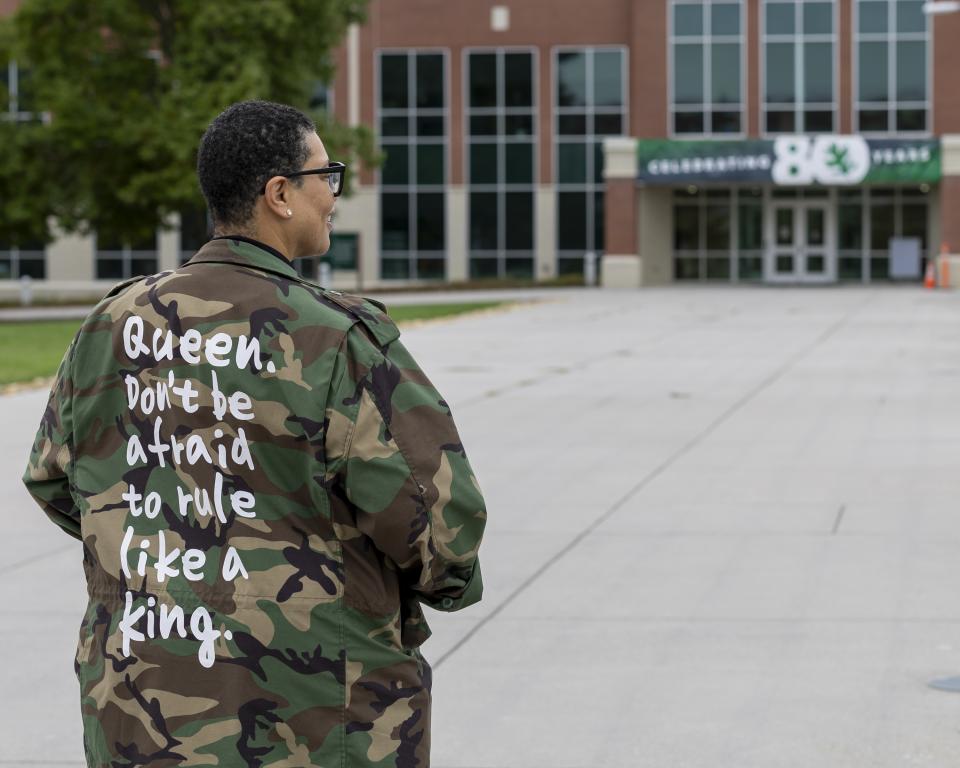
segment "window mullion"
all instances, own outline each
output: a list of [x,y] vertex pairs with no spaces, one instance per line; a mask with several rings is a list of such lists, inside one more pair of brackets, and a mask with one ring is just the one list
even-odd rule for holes
[[710,62],[712,51],[712,18],[711,7],[708,2],[703,9],[703,27],[704,33],[701,39],[702,53],[702,79],[704,86],[703,98],[701,104],[704,119],[703,124],[705,133],[712,134],[713,130],[712,113],[712,76]]
[[803,61],[804,38],[805,30],[802,24],[802,3],[794,2],[794,25],[797,32],[794,44],[794,64],[795,72],[794,85],[795,89],[794,104],[795,128],[797,133],[804,133],[806,129],[805,120],[805,103]]
[[596,252],[595,229],[595,155],[593,123],[596,109],[595,80],[595,62],[596,48],[590,48],[587,57],[587,108],[585,118],[585,132],[586,136],[585,147],[587,166],[587,175],[585,181],[585,195],[587,203],[586,239],[585,237],[586,252]]
[[698,234],[697,251],[698,273],[698,281],[702,283],[705,279],[706,267],[706,230],[705,191],[702,187],[700,191],[700,196],[697,200],[697,218]]
[[896,3],[888,3],[887,44],[887,92],[888,98],[887,107],[888,133],[893,133],[896,128],[896,80],[895,76],[896,68],[896,31],[894,25],[896,18]]
[[895,188],[894,201],[894,237],[903,237],[902,223],[903,217],[903,208],[904,200],[901,188]]
[[11,60],[8,65],[9,103],[8,108],[15,121],[19,113],[19,68],[16,60]]
[[505,276],[505,262],[504,253],[506,241],[505,212],[505,196],[504,192],[505,178],[505,55],[503,49],[497,49],[495,56],[496,68],[496,85],[497,133],[496,142],[497,164],[496,190],[497,208],[497,272],[500,277]]
[[407,257],[408,263],[408,278],[415,274],[416,260],[415,254],[417,241],[417,215],[416,194],[417,182],[416,149],[416,77],[417,55],[415,51],[408,51],[407,73],[408,79],[407,87],[408,93],[408,135],[407,139],[408,161],[408,185],[407,189],[408,207],[408,225],[409,237]]
[[735,283],[739,282],[739,209],[740,205],[739,188],[735,187],[731,190],[730,203],[731,207],[730,216],[730,235],[729,240],[730,278],[731,282]]

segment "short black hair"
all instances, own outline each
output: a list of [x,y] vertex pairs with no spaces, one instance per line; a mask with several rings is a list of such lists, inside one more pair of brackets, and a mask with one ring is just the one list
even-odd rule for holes
[[[199,182],[215,227],[243,226],[251,220],[256,199],[265,182],[273,176],[301,170],[309,154],[305,138],[316,129],[312,120],[296,108],[282,104],[258,100],[234,103],[213,120],[202,137],[198,153],[197,169]],[[300,183],[303,179],[296,177],[293,182]]]

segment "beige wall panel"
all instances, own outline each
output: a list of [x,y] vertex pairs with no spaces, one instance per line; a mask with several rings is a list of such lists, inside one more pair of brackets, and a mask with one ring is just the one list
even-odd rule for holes
[[557,264],[556,249],[556,192],[553,185],[541,185],[536,189],[535,198],[536,231],[535,248],[535,279],[540,280],[547,280],[556,277]]
[[[340,198],[337,203],[334,221],[334,232],[357,233],[359,237],[359,257],[360,277],[354,276],[350,287],[362,289],[376,283],[379,279],[379,195],[376,187],[363,186],[356,189],[350,198]],[[334,280],[339,284],[341,277],[337,275]]]
[[95,273],[94,264],[94,239],[92,235],[86,236],[57,233],[57,237],[47,246],[47,279],[53,281],[64,281],[68,280],[85,281],[92,281]]
[[158,230],[158,271],[177,269],[179,265],[180,243],[180,218],[178,214],[173,214],[170,220],[171,228]]
[[643,284],[642,275],[642,261],[632,254],[605,254],[602,259],[601,282],[601,287],[605,289],[638,289]]
[[661,188],[646,187],[638,190],[639,233],[638,237],[639,251],[642,263],[642,285],[659,285],[672,281],[672,205],[671,190],[665,187]]
[[467,198],[466,189],[462,186],[448,186],[446,201],[447,251],[447,266],[446,277],[447,281],[463,281],[467,279],[469,274],[467,241],[468,235],[468,221]]

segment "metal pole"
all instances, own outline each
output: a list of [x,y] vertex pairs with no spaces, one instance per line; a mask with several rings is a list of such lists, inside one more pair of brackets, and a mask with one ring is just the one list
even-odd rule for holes
[[596,285],[597,279],[597,253],[590,251],[585,254],[584,261],[584,282],[586,286],[591,287]]
[[28,275],[23,275],[20,279],[20,302],[22,306],[29,306],[32,302],[32,278]]

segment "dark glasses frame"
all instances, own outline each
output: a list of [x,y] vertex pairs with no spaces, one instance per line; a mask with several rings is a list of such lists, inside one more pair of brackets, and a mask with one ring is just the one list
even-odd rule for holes
[[[334,197],[340,196],[343,190],[347,166],[341,162],[332,162],[331,164],[322,168],[314,169],[307,169],[286,174],[275,174],[287,178],[291,178],[309,175],[319,175],[326,174],[335,175],[337,179],[336,186],[330,185]],[[266,185],[260,190],[260,194],[265,194]]]

